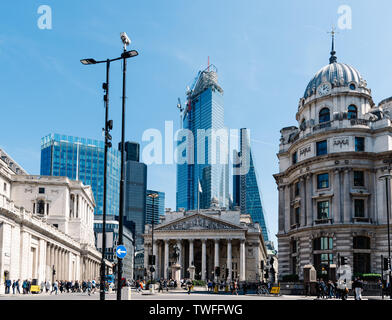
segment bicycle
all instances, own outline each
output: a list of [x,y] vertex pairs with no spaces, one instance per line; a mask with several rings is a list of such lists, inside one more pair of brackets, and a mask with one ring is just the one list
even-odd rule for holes
[[265,295],[269,294],[269,290],[264,286],[258,286],[256,291],[257,295]]

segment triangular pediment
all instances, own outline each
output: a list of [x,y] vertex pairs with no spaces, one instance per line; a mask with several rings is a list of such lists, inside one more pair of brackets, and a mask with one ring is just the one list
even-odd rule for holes
[[192,215],[185,217],[180,218],[163,225],[159,226],[154,229],[157,231],[166,231],[179,230],[177,231],[184,230],[182,231],[189,230],[244,230],[241,227],[231,223],[202,214],[197,213]]

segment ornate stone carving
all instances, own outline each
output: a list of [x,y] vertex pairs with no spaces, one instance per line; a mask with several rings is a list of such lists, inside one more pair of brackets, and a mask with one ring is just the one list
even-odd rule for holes
[[188,219],[175,223],[159,228],[159,230],[199,230],[203,229],[208,230],[220,230],[218,229],[230,230],[237,229],[234,227],[226,224],[222,222],[216,221],[199,216],[195,216]]

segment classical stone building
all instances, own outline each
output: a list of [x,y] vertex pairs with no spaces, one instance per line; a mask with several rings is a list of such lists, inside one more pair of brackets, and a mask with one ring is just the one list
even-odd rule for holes
[[85,186],[79,181],[72,181],[65,177],[36,176],[27,174],[10,156],[0,149],[0,293],[4,293],[4,280],[31,279],[38,279],[38,283],[47,280],[53,281],[53,266],[55,271],[54,278],[60,280],[70,280],[95,279],[99,278],[100,253],[95,249],[93,227],[94,198],[90,186]]
[[[144,264],[150,277],[148,256],[153,252],[156,257],[156,270],[153,275],[154,279],[165,278],[173,278],[173,268],[178,261],[179,274],[180,278],[189,278],[201,280],[216,279],[222,280],[257,281],[262,280],[263,274],[261,268],[262,264],[266,265],[267,251],[262,235],[262,231],[258,223],[253,223],[250,216],[239,211],[228,211],[217,207],[217,201],[213,199],[212,208],[192,211],[184,211],[174,212],[167,210],[159,225],[154,226],[153,237],[155,242],[151,249],[152,235],[151,225],[146,225],[144,255],[145,259]],[[173,255],[176,247],[180,250],[178,260]],[[215,268],[219,266],[219,276],[214,275]]]
[[279,191],[279,222],[278,241],[279,275],[296,274],[303,279],[303,267],[308,264],[314,265],[319,274],[328,271],[329,264],[339,264],[338,257],[347,257],[354,273],[381,273],[381,255],[387,256],[387,248],[386,182],[379,177],[387,173],[392,157],[392,106],[391,99],[383,100],[377,106],[372,99],[371,91],[357,69],[346,64],[337,62],[334,49],[332,49],[330,63],[319,70],[310,81],[299,103],[296,115],[298,126],[287,127],[282,129],[278,156],[279,160],[279,173],[274,175]]

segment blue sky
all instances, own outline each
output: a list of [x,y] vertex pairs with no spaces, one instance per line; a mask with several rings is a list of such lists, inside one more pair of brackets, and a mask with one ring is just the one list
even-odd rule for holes
[[[277,190],[272,174],[278,172],[277,154],[281,127],[296,125],[295,116],[298,102],[311,78],[320,68],[328,63],[331,41],[327,31],[339,21],[338,6],[345,4],[352,8],[352,29],[338,31],[336,46],[338,60],[356,67],[367,81],[376,103],[392,95],[391,84],[392,67],[391,62],[392,43],[388,36],[392,30],[390,15],[392,5],[391,1],[290,1],[178,0],[156,1],[59,1],[12,0],[0,2],[0,52],[1,128],[0,145],[31,174],[39,174],[41,137],[52,132],[100,139],[104,116],[101,85],[105,78],[104,65],[84,66],[79,63],[80,58],[92,57],[99,59],[118,56],[122,49],[119,33],[125,30],[132,40],[131,49],[139,50],[139,56],[128,61],[126,139],[141,142],[142,133],[149,128],[157,128],[163,132],[165,120],[172,120],[178,125],[177,97],[185,98],[185,89],[192,81],[199,70],[207,67],[207,56],[218,69],[219,81],[224,90],[225,124],[230,128],[248,127],[251,131],[252,147],[270,233],[274,235],[277,231]],[[166,192],[166,207],[175,208],[175,165],[151,165],[148,170],[148,188]],[[113,63],[111,70],[110,114],[114,122],[113,138],[115,147],[120,139],[121,121],[121,63]],[[52,30],[42,30],[37,27],[38,7],[45,4],[52,8]]]

